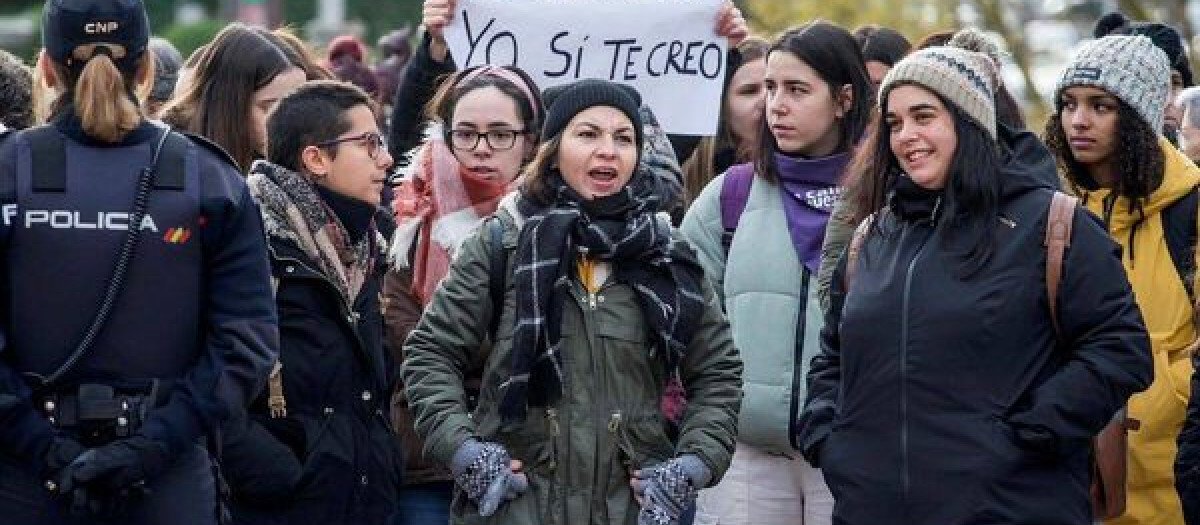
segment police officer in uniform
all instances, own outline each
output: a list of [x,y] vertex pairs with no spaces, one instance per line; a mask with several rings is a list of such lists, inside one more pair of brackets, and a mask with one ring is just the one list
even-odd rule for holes
[[44,48],[37,71],[58,94],[50,124],[0,136],[0,522],[19,524],[216,524],[220,514],[215,431],[258,391],[278,353],[278,334],[261,216],[233,162],[221,150],[201,138],[174,133],[145,118],[136,98],[153,79],[153,57],[147,51],[149,25],[141,0],[47,0],[43,15]]

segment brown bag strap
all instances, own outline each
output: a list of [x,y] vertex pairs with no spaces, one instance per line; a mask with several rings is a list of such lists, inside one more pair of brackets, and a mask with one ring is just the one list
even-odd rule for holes
[[1046,262],[1046,277],[1047,297],[1052,321],[1057,335],[1061,333],[1057,312],[1057,296],[1066,249],[1069,245],[1071,239],[1074,210],[1078,203],[1078,198],[1056,191],[1052,198],[1047,215],[1046,233],[1044,243],[1047,251]]
[[852,282],[857,266],[858,257],[874,219],[875,215],[873,214],[865,218],[858,226],[853,233],[850,243],[847,250],[847,256],[845,276],[843,281],[844,287],[848,289],[849,284]]
[[280,418],[287,417],[287,405],[283,390],[282,363],[278,360],[276,360],[268,377],[268,404],[270,412],[272,418]]

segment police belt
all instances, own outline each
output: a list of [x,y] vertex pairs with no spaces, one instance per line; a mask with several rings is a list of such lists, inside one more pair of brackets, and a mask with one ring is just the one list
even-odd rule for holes
[[153,379],[140,381],[88,382],[59,387],[50,392],[40,394],[37,398],[41,409],[51,424],[62,429],[74,431],[84,444],[98,445],[129,436],[135,432],[145,420],[149,411],[165,402],[170,390],[170,380]]

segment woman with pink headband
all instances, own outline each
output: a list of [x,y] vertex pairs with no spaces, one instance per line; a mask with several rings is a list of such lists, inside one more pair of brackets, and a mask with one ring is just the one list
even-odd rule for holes
[[[510,67],[482,66],[465,70],[446,80],[428,105],[423,143],[408,154],[408,173],[397,188],[393,205],[397,226],[390,253],[395,271],[390,274],[385,285],[387,344],[398,363],[403,359],[402,344],[417,321],[465,237],[494,212],[536,147],[544,111],[536,86],[524,72]],[[393,404],[392,418],[406,452],[405,483],[400,499],[395,525],[448,523],[452,490],[451,474],[444,467],[425,460],[406,402],[400,394]]]

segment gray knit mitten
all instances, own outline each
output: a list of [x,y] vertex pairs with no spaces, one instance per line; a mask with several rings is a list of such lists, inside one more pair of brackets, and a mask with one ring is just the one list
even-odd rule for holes
[[634,490],[642,498],[642,507],[638,519],[638,525],[673,525],[677,523],[681,514],[695,502],[698,490],[706,486],[712,475],[707,466],[695,455],[685,454],[653,467],[644,468],[635,472]]
[[507,450],[500,444],[468,439],[457,450],[451,461],[451,469],[456,483],[478,507],[481,516],[491,516],[503,503],[515,499],[528,489],[528,482],[525,474],[512,472],[510,465],[511,458]]

